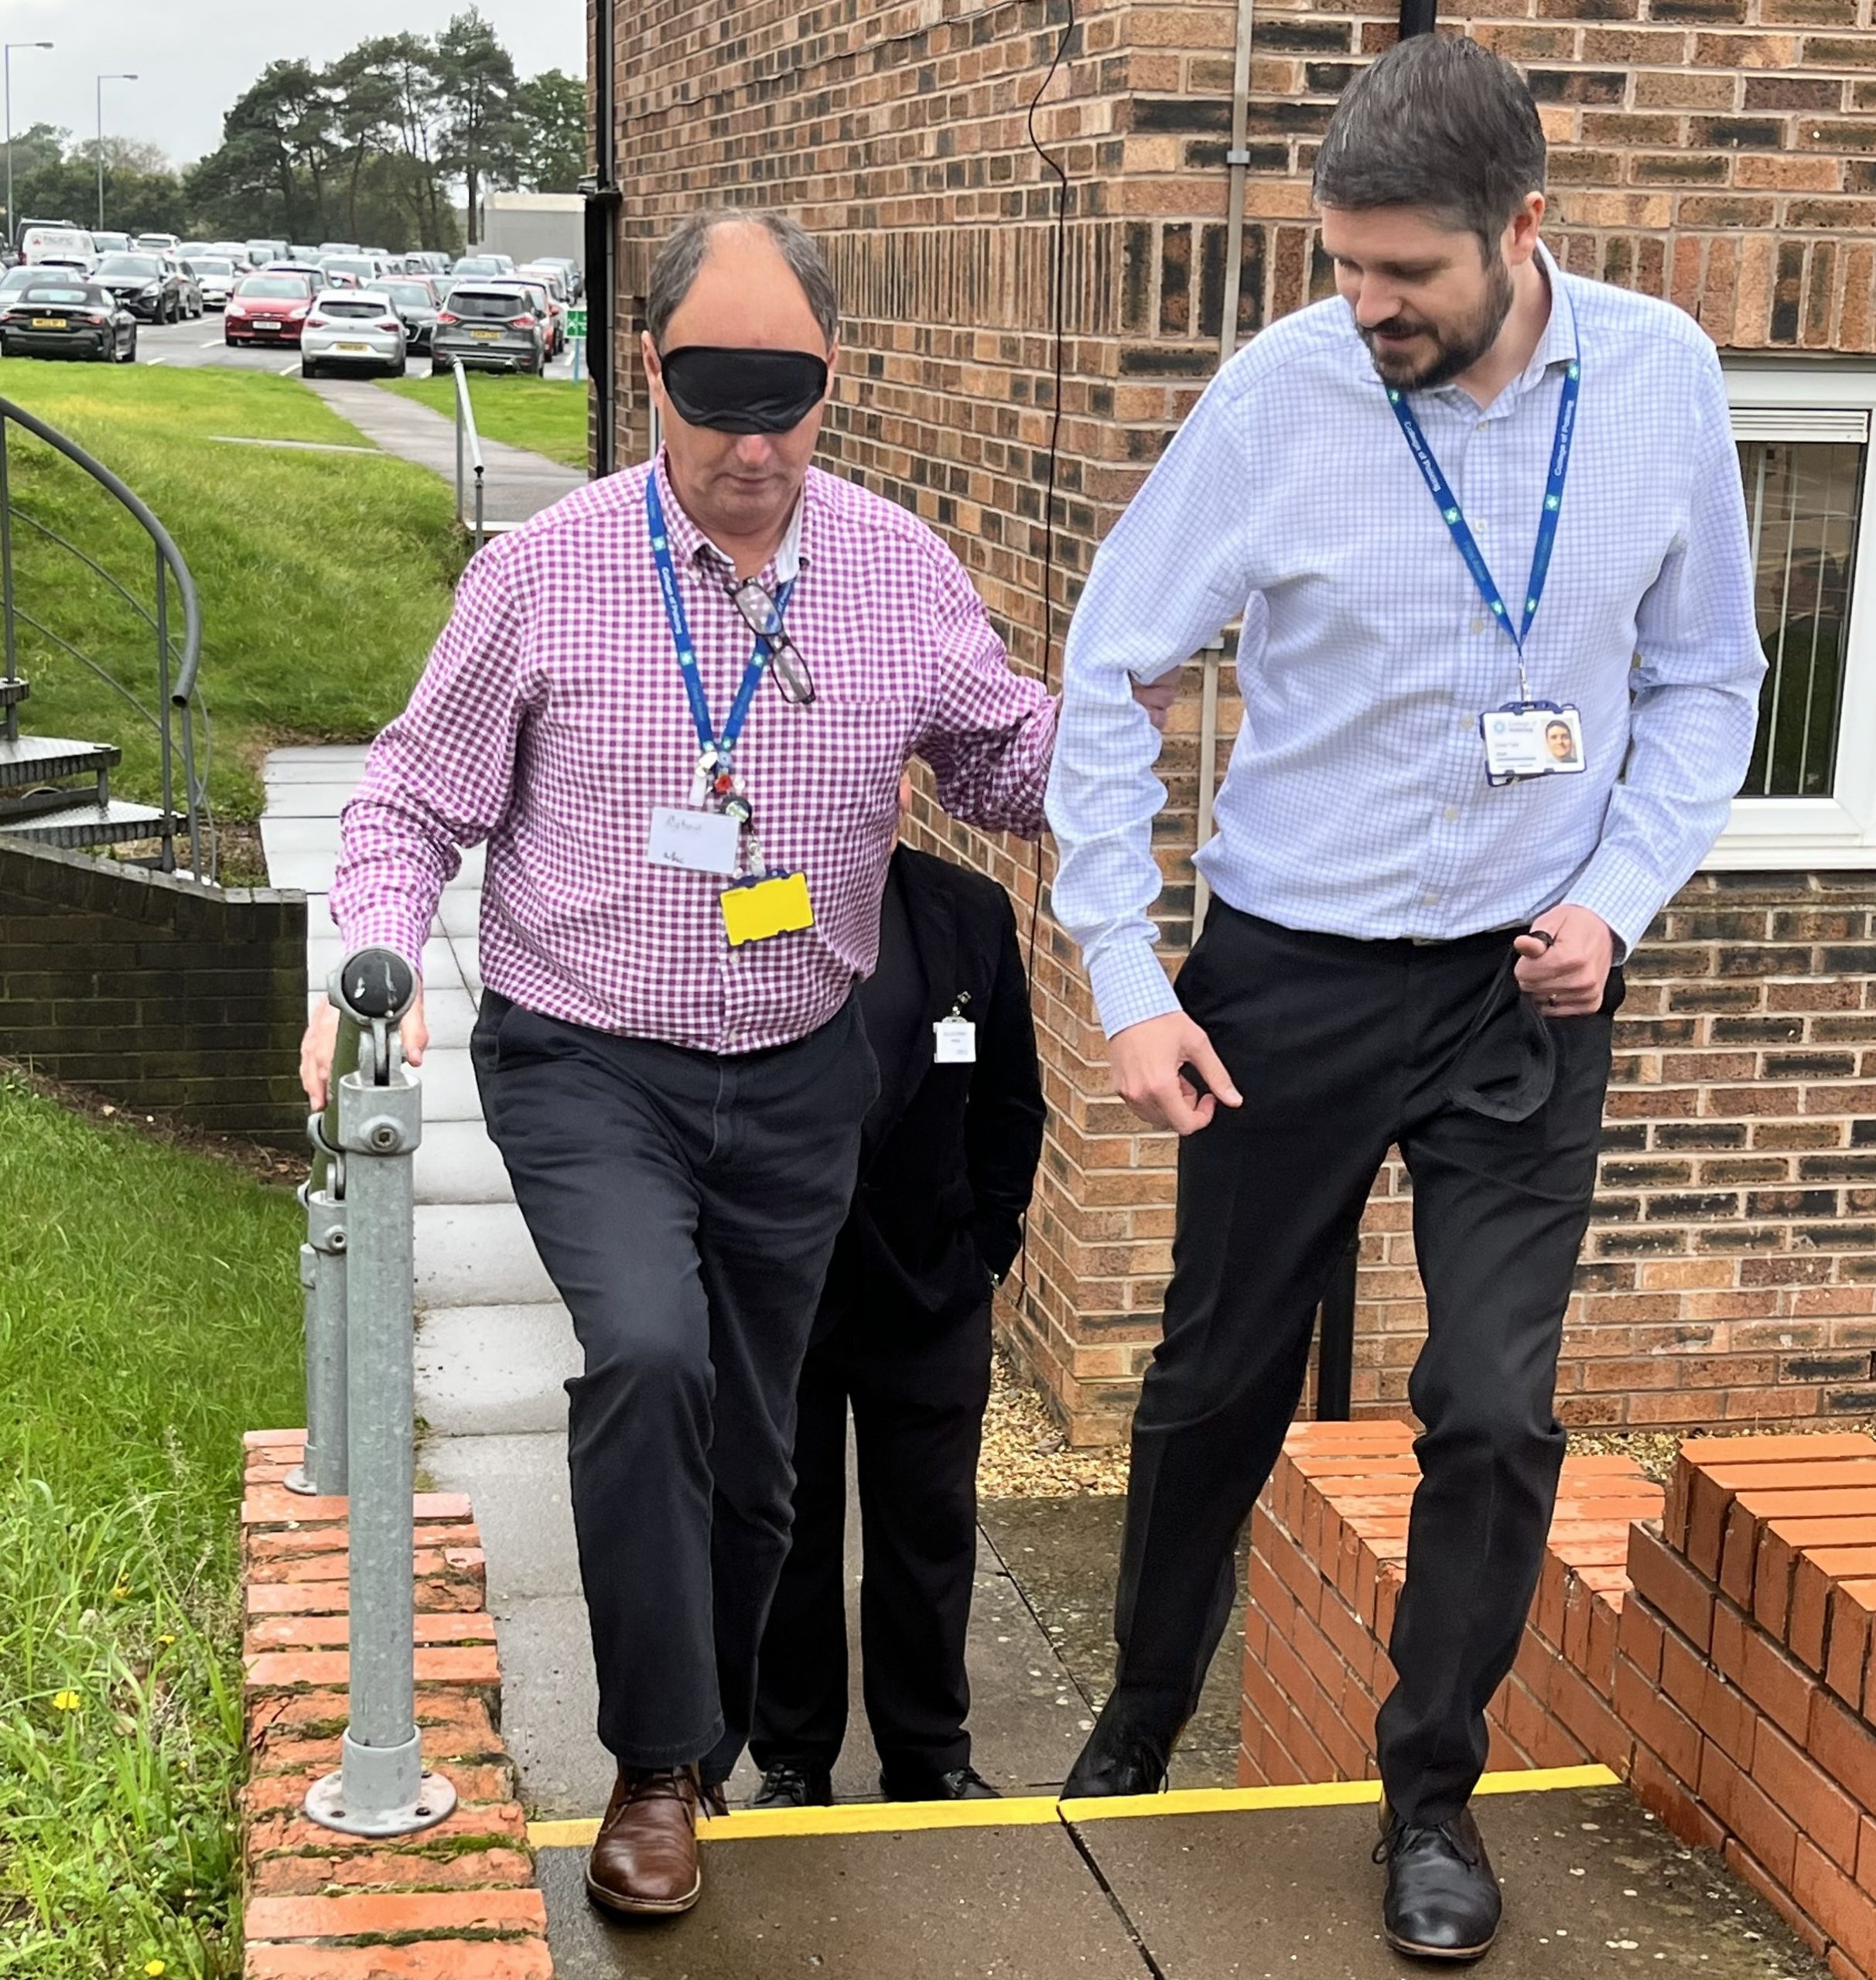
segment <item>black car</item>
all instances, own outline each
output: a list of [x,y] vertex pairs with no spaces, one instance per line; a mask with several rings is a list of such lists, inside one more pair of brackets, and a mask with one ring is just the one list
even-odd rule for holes
[[185,308],[181,279],[171,261],[159,254],[139,252],[106,255],[93,272],[93,282],[111,292],[137,319],[155,324],[181,322]]
[[430,347],[432,330],[442,303],[429,278],[412,276],[381,278],[371,285],[372,292],[388,295],[405,327],[408,350],[427,353]]
[[26,285],[0,306],[0,356],[60,357],[106,362],[133,362],[137,353],[136,320],[106,288],[95,282],[48,278]]

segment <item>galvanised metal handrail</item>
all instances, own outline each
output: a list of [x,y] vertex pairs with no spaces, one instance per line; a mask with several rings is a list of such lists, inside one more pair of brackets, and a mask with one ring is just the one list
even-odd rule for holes
[[[207,709],[197,691],[201,620],[193,579],[177,547],[159,520],[121,478],[71,439],[15,402],[0,396],[0,599],[1,681],[18,681],[18,629],[22,622],[105,681],[149,723],[159,738],[160,752],[162,867],[175,871],[176,756],[180,755],[189,871],[200,879],[214,876],[213,823],[206,790],[212,740]],[[13,525],[16,519],[73,556],[107,584],[150,629],[155,640],[158,695],[154,711],[101,664],[19,604],[13,557]],[[16,425],[53,449],[94,480],[126,510],[151,539],[155,582],[153,612],[87,552],[15,504],[12,489],[11,428]],[[182,607],[183,630],[179,647],[171,633],[171,581]],[[0,712],[9,740],[17,735],[17,708],[10,703]],[[197,773],[194,722],[199,713],[203,727],[203,762]]]
[[[478,552],[484,544],[484,469],[464,365],[460,358],[451,359],[455,394],[456,478],[456,519],[460,527],[472,527],[473,548]],[[473,522],[464,514],[465,443],[473,471]]]

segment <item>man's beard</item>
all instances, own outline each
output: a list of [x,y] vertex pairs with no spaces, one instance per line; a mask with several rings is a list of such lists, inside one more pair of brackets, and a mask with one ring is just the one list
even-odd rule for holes
[[[1460,323],[1446,326],[1398,316],[1372,329],[1358,328],[1378,373],[1386,384],[1400,390],[1427,391],[1450,383],[1481,360],[1495,343],[1512,306],[1514,293],[1510,275],[1502,255],[1495,251],[1485,268],[1486,291],[1477,310]],[[1404,356],[1386,352],[1377,341],[1381,332],[1400,333],[1409,329],[1430,339],[1435,346],[1433,357],[1416,369]]]

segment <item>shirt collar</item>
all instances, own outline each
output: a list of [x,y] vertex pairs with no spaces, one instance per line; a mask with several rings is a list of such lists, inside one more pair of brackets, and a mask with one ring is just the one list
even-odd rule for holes
[[1545,330],[1519,383],[1521,389],[1536,384],[1554,364],[1574,361],[1578,354],[1578,333],[1574,306],[1564,276],[1546,246],[1540,240],[1536,247],[1536,258],[1548,283],[1551,308]]
[[[711,558],[733,568],[734,561],[706,536],[692,518],[675,493],[665,452],[661,449],[654,470],[666,513],[667,531],[678,568],[694,569],[700,556],[707,553]],[[811,469],[784,536],[765,571],[777,587],[792,582],[810,560],[808,548],[808,517],[814,489],[814,475]]]

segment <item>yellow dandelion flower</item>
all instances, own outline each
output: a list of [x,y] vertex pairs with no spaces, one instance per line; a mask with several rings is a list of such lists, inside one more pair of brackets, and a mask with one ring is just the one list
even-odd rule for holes
[[132,1591],[128,1583],[121,1582],[114,1586],[111,1592],[113,1599],[121,1600],[127,1599]]
[[166,1964],[162,1958],[152,1958],[145,1963],[144,1971],[146,1976],[149,1976],[149,1980],[161,1980],[161,1977],[167,1972]]
[[80,1696],[75,1690],[63,1689],[54,1694],[51,1702],[56,1710],[69,1712],[79,1710],[81,1702]]
[[162,1634],[156,1639],[159,1644],[166,1647],[173,1645],[177,1640],[173,1634]]

